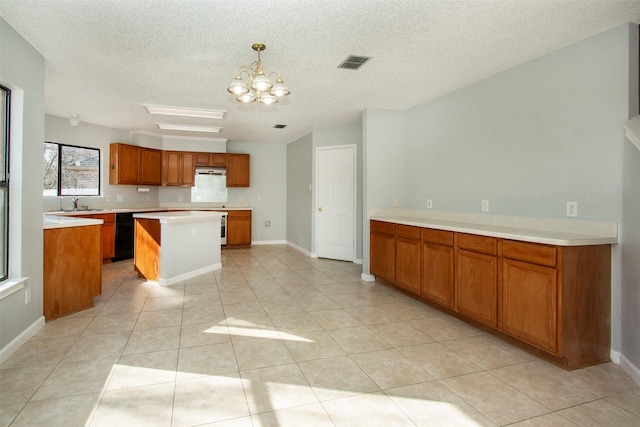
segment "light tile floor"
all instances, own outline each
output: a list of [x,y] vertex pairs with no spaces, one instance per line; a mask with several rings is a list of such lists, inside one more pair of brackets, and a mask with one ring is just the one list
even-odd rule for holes
[[619,366],[610,363],[570,372],[557,368],[381,284],[360,281],[360,266],[345,262],[311,259],[290,248],[278,245],[223,251],[223,269],[167,288],[136,279],[131,260],[104,266],[103,292],[94,308],[47,324],[0,367],[0,426],[339,426],[640,426],[640,389]]

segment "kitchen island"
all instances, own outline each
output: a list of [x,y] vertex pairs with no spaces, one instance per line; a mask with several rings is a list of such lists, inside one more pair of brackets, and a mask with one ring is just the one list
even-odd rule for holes
[[134,252],[134,264],[140,278],[156,282],[163,286],[168,286],[211,271],[221,268],[221,238],[220,233],[221,227],[220,220],[227,212],[181,211],[175,212],[151,212],[134,214],[135,225]]

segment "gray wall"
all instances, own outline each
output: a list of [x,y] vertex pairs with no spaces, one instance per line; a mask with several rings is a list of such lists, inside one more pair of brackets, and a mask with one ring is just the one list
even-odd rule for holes
[[[363,197],[362,188],[363,174],[362,125],[347,126],[314,131],[312,135],[312,159],[311,163],[312,167],[312,213],[315,214],[316,210],[316,185],[315,178],[316,176],[317,148],[321,147],[356,144],[356,184],[357,188],[356,195],[356,241],[356,257],[358,260],[362,259],[362,227],[363,223],[362,219],[363,211],[362,203]],[[315,227],[316,223],[315,219],[315,215],[312,215],[312,246],[315,252],[316,245],[315,240],[316,232]]]
[[[626,24],[516,67],[404,112],[404,123],[399,125],[398,113],[368,110],[364,120],[365,160],[365,216],[367,208],[390,208],[393,197],[405,197],[402,207],[424,209],[428,198],[433,198],[433,209],[445,211],[480,212],[481,199],[489,199],[491,213],[500,214],[565,218],[565,201],[578,201],[579,218],[622,222],[623,215],[623,161],[625,141],[622,123],[633,113],[629,107],[637,97],[637,83],[630,88],[630,80],[638,82],[637,65],[630,66],[630,51],[638,50],[636,25]],[[623,342],[636,342],[631,337],[640,326],[636,301],[626,311],[624,327],[621,321],[621,295],[633,296],[637,302],[638,282],[637,252],[624,256],[625,273],[630,277],[621,284],[622,258],[621,245],[615,245],[612,254],[612,349],[620,352]],[[624,168],[627,193],[637,191],[638,161],[627,159]],[[638,235],[627,235],[629,226],[626,222],[622,224],[621,242],[637,251]],[[637,231],[637,201],[624,205]],[[393,125],[404,128],[404,138],[383,133]],[[390,181],[385,181],[374,172],[386,164]],[[634,352],[632,363],[640,367],[640,355]],[[389,151],[395,145],[401,154]]]
[[43,241],[42,190],[43,174],[42,163],[44,131],[44,106],[45,62],[43,57],[34,49],[0,17],[0,83],[11,88],[13,97],[11,155],[11,187],[12,191],[10,196],[11,220],[10,274],[14,277],[29,277],[26,286],[31,288],[32,300],[30,304],[25,305],[24,289],[15,293],[0,301],[0,349],[3,349],[31,326],[42,320],[43,310]]
[[287,241],[306,251],[311,255],[312,249],[312,192],[311,188],[313,179],[312,171],[313,157],[313,140],[312,133],[286,145],[287,167],[286,181],[287,203],[287,218],[286,235]]
[[[624,145],[623,182],[623,200],[621,244],[622,263],[620,299],[621,303],[621,340],[622,364],[630,363],[636,368],[636,382],[640,373],[640,342],[637,332],[640,328],[640,178],[640,152],[628,139]],[[640,72],[639,65],[639,31],[637,25],[630,25],[630,31],[629,56],[630,118],[639,113],[639,97],[640,83],[638,77]]]
[[[233,202],[243,202],[253,209],[252,214],[252,241],[257,242],[275,242],[284,243],[286,239],[287,204],[286,183],[286,145],[264,144],[253,142],[227,142],[227,153],[247,153],[251,155],[251,186],[247,188],[228,188],[228,201]],[[264,228],[264,221],[270,221],[270,228]]]

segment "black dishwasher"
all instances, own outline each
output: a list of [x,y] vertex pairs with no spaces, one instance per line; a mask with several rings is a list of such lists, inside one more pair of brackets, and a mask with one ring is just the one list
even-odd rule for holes
[[116,217],[115,226],[116,230],[115,243],[115,256],[111,261],[118,261],[133,258],[134,252],[134,224],[133,213],[116,213]]

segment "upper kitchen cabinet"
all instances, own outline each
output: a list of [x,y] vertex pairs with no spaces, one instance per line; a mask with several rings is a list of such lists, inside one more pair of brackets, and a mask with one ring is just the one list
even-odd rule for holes
[[119,143],[112,143],[110,146],[110,161],[109,184],[150,185],[161,185],[162,151],[148,148]]
[[201,167],[208,167],[206,166],[215,167],[226,167],[226,153],[205,153],[199,152],[195,153],[196,159],[196,166]]
[[140,170],[140,184],[147,185],[161,185],[162,167],[162,150],[153,149],[141,147],[140,154],[141,159],[140,162],[141,165]]
[[169,151],[162,151],[162,186],[193,186],[195,182],[195,166],[197,157],[196,153],[189,152]]
[[250,187],[250,154],[238,154],[226,153],[226,169],[227,167],[226,184],[227,187]]
[[139,184],[140,152],[141,147],[118,143],[111,143],[110,148],[109,184],[129,184],[134,185]]

